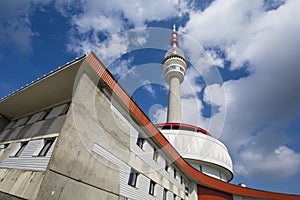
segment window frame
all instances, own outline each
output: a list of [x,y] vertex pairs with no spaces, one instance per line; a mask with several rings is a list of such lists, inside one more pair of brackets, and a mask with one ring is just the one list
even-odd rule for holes
[[150,180],[149,190],[149,194],[153,196],[155,196],[155,190],[156,182],[155,182],[152,180]]
[[169,168],[170,168],[168,160],[165,160],[165,171],[168,172],[169,172]]
[[174,179],[177,180],[177,171],[174,167],[174,171],[173,169],[174,173]]
[[142,149],[143,149],[145,142],[146,141],[144,137],[143,139],[139,134],[136,142],[137,147],[138,146]]
[[4,150],[7,149],[10,143],[6,143],[4,144],[0,144],[0,150]]
[[156,162],[158,162],[159,153],[157,149],[155,147],[153,150],[153,160]]
[[127,184],[133,187],[137,188],[137,181],[138,177],[140,174],[140,173],[133,169],[131,169],[130,172],[128,180],[128,183]]
[[19,142],[16,144],[14,145],[19,145],[18,149],[13,150],[15,151],[10,155],[10,157],[14,157],[15,158],[20,157],[20,156],[26,147],[28,143],[28,141],[24,141],[26,142]]
[[39,157],[43,157],[47,156],[48,153],[52,146],[55,141],[55,138],[46,138],[48,139],[44,139],[43,143],[44,141],[44,143],[42,147],[39,151],[37,155]]
[[163,190],[163,199],[161,200],[167,200],[167,197],[168,191],[165,187]]

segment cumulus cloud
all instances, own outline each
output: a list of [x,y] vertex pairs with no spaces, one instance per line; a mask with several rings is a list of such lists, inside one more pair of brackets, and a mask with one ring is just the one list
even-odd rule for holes
[[[266,179],[270,180],[273,179],[279,179],[294,175],[294,174],[299,173],[300,169],[300,153],[297,153],[293,150],[286,146],[280,146],[275,149],[269,155],[264,155],[254,149],[241,152],[241,158],[242,162],[235,164],[235,173],[245,175],[252,177],[258,177],[263,180]],[[248,165],[243,164],[248,162]],[[258,165],[253,163],[260,163]]]
[[[70,31],[69,51],[77,53],[81,51],[81,53],[89,49],[94,50],[99,48],[99,35],[103,38],[107,37],[130,28],[146,28],[146,22],[153,21],[158,21],[180,16],[187,12],[187,2],[179,0],[172,1],[174,0],[167,1],[162,4],[156,4],[150,1],[146,1],[136,0],[129,3],[125,1],[119,1],[113,0],[111,1],[103,1],[100,3],[97,1],[81,1],[81,12],[73,16],[71,20],[72,31]],[[66,15],[69,13],[74,1],[60,0],[56,5],[57,9],[62,13]],[[144,43],[146,35],[143,37],[138,37],[136,41],[137,44]],[[123,47],[120,49],[126,49],[129,45],[126,43],[120,43]],[[76,3],[75,7],[79,9]],[[108,43],[113,45],[115,43]],[[115,47],[110,47],[113,48],[117,50]]]
[[[258,178],[263,174],[266,179],[273,179],[275,173],[280,178],[293,175],[299,172],[299,164],[294,161],[283,159],[287,154],[294,159],[298,159],[299,153],[285,145],[290,141],[289,136],[285,134],[285,128],[299,115],[300,107],[300,96],[298,92],[300,68],[299,67],[300,59],[298,55],[300,42],[298,35],[300,34],[300,20],[297,16],[300,1],[292,0],[280,3],[267,10],[264,2],[259,0],[243,1],[228,0],[222,1],[216,0],[205,11],[193,11],[188,22],[181,30],[206,47],[218,47],[224,52],[225,58],[233,64],[229,68],[233,70],[244,67],[245,62],[250,63],[247,70],[251,72],[249,76],[238,80],[231,80],[224,83],[219,86],[213,85],[206,87],[204,99],[207,103],[219,105],[221,114],[223,108],[227,110],[225,122],[218,125],[223,126],[221,138],[227,144],[236,164],[235,168],[239,174],[250,177]],[[225,101],[219,96],[220,86],[224,87],[225,95]],[[212,117],[211,121],[215,121],[219,113]],[[209,88],[217,92],[207,92]],[[281,172],[290,169],[288,173]],[[267,167],[270,173],[266,173]]]

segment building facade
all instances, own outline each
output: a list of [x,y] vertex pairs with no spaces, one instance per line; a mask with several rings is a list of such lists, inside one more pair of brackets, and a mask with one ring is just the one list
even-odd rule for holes
[[[231,159],[224,144],[199,127],[181,123],[177,115],[169,123],[154,125],[135,102],[118,83],[97,57],[92,52],[70,62],[0,101],[0,199],[132,199],[189,200],[224,199],[228,200],[257,199],[300,199],[299,196],[262,191],[234,185],[229,183],[233,176]],[[174,65],[173,61],[167,61],[171,63],[165,67]],[[181,70],[175,66],[171,70]],[[191,141],[195,143],[186,147]]]

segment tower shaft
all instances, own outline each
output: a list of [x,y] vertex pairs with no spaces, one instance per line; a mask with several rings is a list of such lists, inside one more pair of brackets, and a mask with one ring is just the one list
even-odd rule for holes
[[181,101],[180,86],[180,82],[179,78],[174,76],[170,79],[169,88],[169,98],[168,105],[167,122],[170,123],[181,123]]
[[176,27],[174,24],[170,44],[171,46],[164,59],[162,63],[162,67],[166,81],[169,85],[169,97],[168,102],[167,123],[181,123],[181,103],[180,84],[183,82],[186,70],[187,70],[187,63],[182,52],[178,47],[178,41],[177,36]]

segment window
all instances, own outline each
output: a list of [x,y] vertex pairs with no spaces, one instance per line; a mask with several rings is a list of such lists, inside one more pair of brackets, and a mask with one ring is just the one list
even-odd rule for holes
[[9,145],[9,143],[5,143],[7,144],[0,144],[0,151],[2,149],[6,149]]
[[180,179],[182,185],[184,182],[183,176],[181,174]]
[[155,182],[151,180],[150,182],[149,193],[150,195],[154,195],[155,187],[156,183]]
[[174,167],[174,177],[176,180],[177,175],[177,171]]
[[185,193],[187,197],[189,192],[188,188],[187,183],[185,186]]
[[142,150],[143,148],[143,146],[145,142],[145,139],[143,138],[139,135],[136,143]]
[[159,155],[157,150],[154,148],[153,155],[153,160],[157,162],[158,158],[158,154]]
[[137,179],[139,175],[139,173],[133,169],[132,168],[129,176],[128,185],[130,185],[134,187],[136,187]]
[[169,167],[169,163],[166,159],[165,164],[165,171],[167,171],[168,173]]
[[167,200],[167,196],[168,190],[165,188],[164,187],[163,194],[163,200]]
[[173,196],[174,200],[176,200],[176,196],[177,197],[175,193]]
[[53,143],[55,139],[53,138],[51,139],[46,139],[44,143],[44,145],[40,152],[39,152],[38,156],[46,156]]
[[200,164],[199,169],[200,167],[200,172],[202,172],[202,166]]
[[11,156],[15,157],[19,157],[25,148],[28,143],[29,142],[21,142],[19,145],[19,147],[15,154]]

